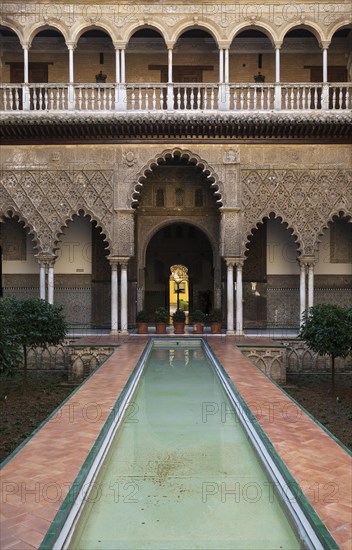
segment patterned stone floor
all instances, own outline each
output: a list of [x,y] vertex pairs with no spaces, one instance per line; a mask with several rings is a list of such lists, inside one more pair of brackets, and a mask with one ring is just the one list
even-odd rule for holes
[[[2,550],[22,550],[38,548],[62,502],[88,454],[105,420],[134,367],[147,341],[147,337],[119,337],[120,346],[95,374],[67,401],[59,411],[3,468],[1,487],[1,534],[0,545]],[[351,516],[351,486],[352,464],[351,457],[316,424],[298,408],[249,361],[234,347],[239,341],[233,337],[211,337],[207,340],[247,402],[257,416],[261,425],[317,512],[343,550],[352,549]]]

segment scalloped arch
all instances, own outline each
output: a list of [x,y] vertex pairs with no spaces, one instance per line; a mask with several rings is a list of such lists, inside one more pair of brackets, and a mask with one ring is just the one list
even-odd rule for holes
[[99,231],[100,234],[105,235],[103,242],[108,244],[107,248],[110,250],[112,249],[112,244],[110,235],[106,228],[102,222],[98,220],[94,213],[86,207],[87,206],[82,205],[73,210],[61,220],[59,228],[52,232],[55,236],[54,241],[55,242],[54,249],[56,250],[61,247],[57,245],[59,244],[61,236],[64,232],[70,222],[74,222],[74,217],[81,217],[83,218],[88,217],[90,222],[96,222],[96,227]]
[[304,23],[289,23],[281,32],[279,39],[283,41],[287,33],[294,29],[301,28],[310,31],[314,35],[317,40],[320,46],[321,42],[326,40],[326,38],[323,34],[322,29],[318,25],[313,22],[309,20],[307,22],[305,19]]
[[14,32],[17,36],[21,44],[23,44],[24,39],[22,29],[15,24],[15,23],[7,21],[8,20],[3,20],[1,24],[0,23],[0,28],[6,28]]
[[219,47],[219,43],[221,40],[221,32],[219,28],[215,25],[202,21],[201,23],[197,22],[197,23],[192,22],[188,19],[180,22],[175,26],[171,39],[175,45],[177,41],[183,33],[194,28],[203,30],[209,33],[215,41],[217,46]]
[[25,229],[28,229],[30,235],[32,235],[33,239],[34,246],[37,250],[41,250],[41,244],[39,236],[35,230],[33,225],[27,220],[25,216],[11,204],[8,204],[1,208],[0,213],[0,219],[4,219],[8,218],[8,219],[16,217],[19,223],[23,223]]
[[152,23],[142,23],[138,24],[134,23],[130,25],[124,30],[124,34],[123,38],[126,43],[126,48],[130,40],[134,33],[141,29],[147,28],[155,30],[160,33],[161,37],[165,40],[165,44],[168,39],[167,34],[164,27],[157,22],[153,21]]
[[274,29],[269,25],[263,22],[253,23],[243,22],[237,26],[229,36],[230,45],[239,33],[245,30],[250,30],[254,29],[262,32],[268,37],[271,42],[273,46],[278,39]]
[[[261,216],[261,219],[256,221],[254,226],[253,224],[249,231],[244,237],[244,247],[243,254],[249,250],[249,245],[252,237],[254,233],[254,231],[258,230],[260,225],[262,225],[265,219],[279,219],[281,224],[290,232],[295,244],[297,247],[297,253],[302,254],[304,249],[303,240],[300,234],[290,221],[286,219],[284,215],[277,213],[272,209],[268,213]],[[274,218],[270,218],[270,214],[274,214]]]
[[66,43],[69,38],[69,32],[66,26],[60,24],[56,22],[40,22],[42,23],[37,23],[33,25],[27,30],[25,39],[30,45],[33,40],[39,32],[48,29],[55,29],[61,33]]
[[326,229],[328,229],[329,224],[335,223],[333,217],[338,217],[347,218],[348,223],[352,223],[352,211],[350,211],[345,208],[338,208],[332,212],[329,216],[327,221],[323,223],[317,232],[314,239],[314,250],[317,251],[320,242],[321,242],[320,238],[323,234]]
[[194,161],[196,165],[201,168],[203,172],[207,174],[207,179],[212,180],[211,187],[214,191],[214,195],[219,195],[219,197],[216,201],[220,207],[222,205],[224,193],[223,188],[223,184],[211,166],[203,159],[198,155],[193,153],[189,150],[183,150],[179,148],[174,148],[172,149],[164,150],[163,152],[156,156],[147,163],[137,175],[136,179],[132,185],[132,188],[130,194],[130,198],[131,206],[135,206],[140,201],[133,196],[141,194],[138,187],[143,187],[144,181],[147,177],[148,173],[152,172],[154,167],[158,167],[159,165],[158,161],[177,156],[181,158],[187,158],[189,162]]

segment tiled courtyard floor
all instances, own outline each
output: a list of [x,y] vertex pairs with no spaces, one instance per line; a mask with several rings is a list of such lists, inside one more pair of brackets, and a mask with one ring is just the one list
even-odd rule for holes
[[[60,410],[2,469],[1,498],[1,549],[21,550],[38,548],[64,498],[77,475],[111,409],[134,367],[147,341],[147,337],[133,337],[119,338],[120,346],[104,364],[71,398]],[[249,361],[234,346],[239,341],[232,337],[209,337],[208,341],[221,362],[247,402],[258,416],[259,422],[315,509],[328,528],[341,549],[352,549],[351,516],[352,458],[318,426],[298,408]]]

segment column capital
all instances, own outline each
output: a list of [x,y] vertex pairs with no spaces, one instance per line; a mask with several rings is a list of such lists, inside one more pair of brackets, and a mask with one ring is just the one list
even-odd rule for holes
[[314,266],[317,262],[317,258],[316,260],[315,256],[303,256],[299,258],[298,257],[298,261],[301,266],[302,264],[306,266],[312,265]]
[[67,45],[68,50],[75,50],[77,46],[77,43],[75,42],[66,42],[66,47]]
[[226,263],[227,267],[234,267],[235,263],[235,259],[230,257],[226,257],[228,258],[224,258],[224,259]]
[[165,41],[167,49],[168,50],[173,50],[174,46],[175,46],[175,42],[173,41]]
[[117,257],[118,259],[118,263],[122,266],[123,266],[127,267],[128,263],[131,258],[132,257]]
[[112,267],[117,266],[118,266],[119,262],[119,258],[115,256],[108,256],[107,258],[109,262]]
[[25,49],[29,50],[31,47],[32,43],[31,42],[27,42],[25,43],[21,43],[22,49],[25,50]]
[[58,256],[46,253],[39,253],[34,256],[39,264],[43,264],[53,266]]
[[275,49],[281,49],[283,41],[281,40],[277,41],[274,41],[274,45]]
[[121,50],[125,50],[126,48],[126,43],[121,41],[116,41],[112,43],[114,44],[113,45],[115,49],[116,50],[120,49]]
[[320,41],[319,45],[321,49],[328,49],[330,45],[331,42],[326,40],[327,41]]

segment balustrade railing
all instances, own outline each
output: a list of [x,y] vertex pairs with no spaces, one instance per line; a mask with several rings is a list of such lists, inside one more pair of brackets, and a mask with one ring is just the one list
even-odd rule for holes
[[352,83],[306,83],[254,84],[250,83],[218,84],[196,83],[108,84],[83,83],[75,84],[40,84],[0,84],[0,111],[90,111],[147,111],[151,112],[164,111],[189,111],[193,112],[208,111],[268,111],[345,110],[352,109]]

